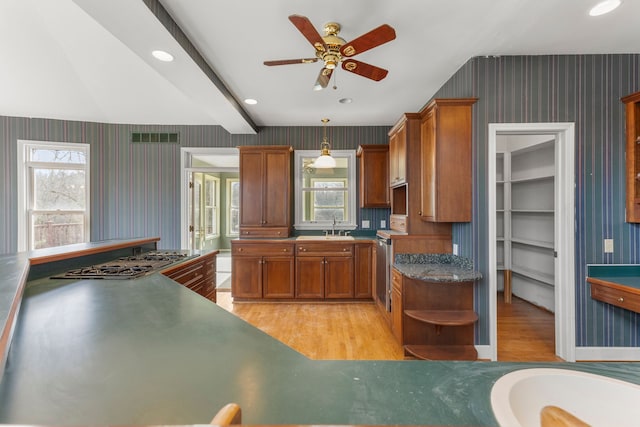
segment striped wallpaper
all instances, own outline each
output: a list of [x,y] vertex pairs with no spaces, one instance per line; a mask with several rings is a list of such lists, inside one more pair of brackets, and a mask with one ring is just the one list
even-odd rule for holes
[[[0,254],[15,252],[17,248],[17,201],[16,148],[18,139],[90,143],[91,147],[91,240],[98,240],[144,236],[161,236],[160,248],[180,248],[180,147],[231,147],[241,145],[290,145],[297,149],[318,149],[322,136],[322,127],[280,127],[264,128],[256,135],[231,135],[219,126],[158,126],[96,123],[10,117],[0,117],[0,143],[3,147],[0,157],[2,184],[0,188]],[[327,135],[334,149],[355,149],[361,144],[386,144],[389,126],[369,127],[327,127]],[[180,144],[129,143],[131,131],[146,132],[180,132]],[[382,219],[388,221],[389,209],[360,209],[358,213],[359,225],[362,219],[371,220],[372,228],[363,232],[373,232]]]
[[[470,60],[437,92],[436,97],[479,97],[473,111],[474,173],[475,180],[473,222],[466,224],[456,224],[453,228],[454,242],[460,244],[461,254],[471,257],[480,271],[487,271],[487,164],[488,124],[516,122],[575,122],[576,128],[576,240],[575,244],[576,308],[576,346],[581,347],[623,347],[640,346],[640,315],[592,300],[586,278],[586,265],[593,263],[640,263],[640,224],[629,224],[624,221],[625,191],[625,164],[624,107],[619,98],[640,90],[640,55],[571,55],[567,56],[517,56],[490,58],[478,57]],[[481,321],[476,340],[477,344],[488,344],[489,326],[487,321],[488,305],[488,281],[481,281],[476,289]],[[615,240],[614,254],[603,254],[603,241],[606,237]]]

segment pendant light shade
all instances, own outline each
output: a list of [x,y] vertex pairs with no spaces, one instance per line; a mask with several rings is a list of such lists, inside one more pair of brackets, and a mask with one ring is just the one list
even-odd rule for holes
[[326,132],[326,125],[329,120],[328,118],[324,118],[321,120],[324,125],[323,139],[321,143],[321,152],[319,157],[313,162],[313,167],[318,168],[336,168],[336,160],[331,156],[330,151],[330,144],[327,139]]

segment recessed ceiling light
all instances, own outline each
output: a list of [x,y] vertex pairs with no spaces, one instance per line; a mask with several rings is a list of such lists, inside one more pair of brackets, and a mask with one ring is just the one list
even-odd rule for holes
[[599,16],[610,12],[617,8],[621,4],[621,0],[605,0],[595,5],[589,12],[589,16]]
[[339,102],[343,104],[349,104],[353,101],[352,98],[342,98],[338,100],[340,101]]
[[154,50],[153,52],[152,50],[152,55],[157,59],[164,62],[169,62],[173,61],[174,57],[169,53],[165,51],[161,50]]
[[245,103],[249,105],[254,105],[258,103],[258,101],[254,99],[248,98],[244,100]]

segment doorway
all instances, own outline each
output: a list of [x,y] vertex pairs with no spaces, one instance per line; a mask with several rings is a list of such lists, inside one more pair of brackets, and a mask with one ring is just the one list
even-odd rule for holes
[[[490,343],[491,360],[497,360],[497,294],[499,281],[503,288],[514,284],[505,271],[516,271],[513,258],[524,259],[535,264],[534,273],[521,270],[518,275],[519,292],[534,294],[533,298],[550,306],[549,310],[555,312],[555,355],[567,361],[575,361],[575,276],[574,253],[575,249],[574,130],[574,123],[511,123],[489,125],[488,157],[488,214]],[[538,179],[526,179],[518,175],[506,185],[505,178],[497,173],[501,161],[503,172],[512,160],[521,163],[526,156],[511,158],[514,152],[518,154],[529,153],[528,157],[552,157],[551,171],[537,171]],[[519,207],[503,206],[501,215],[496,209],[514,194],[509,193],[511,182],[517,183],[518,193],[516,197]],[[526,281],[538,283],[539,296],[536,288],[526,286]],[[499,260],[503,260],[504,271],[498,270]],[[499,224],[506,234],[498,233]],[[541,202],[532,196],[543,197]],[[509,187],[499,191],[500,185]],[[506,277],[508,284],[501,280]]]
[[218,250],[216,270],[216,286],[218,290],[230,290],[231,263],[230,256],[231,240],[239,236],[239,154],[237,148],[181,148],[181,246],[193,250]]

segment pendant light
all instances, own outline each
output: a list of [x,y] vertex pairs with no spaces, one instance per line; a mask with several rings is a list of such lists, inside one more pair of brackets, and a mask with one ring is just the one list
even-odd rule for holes
[[328,117],[321,119],[324,126],[323,139],[321,143],[321,153],[319,157],[314,161],[313,166],[316,168],[336,168],[336,160],[331,156],[330,151],[330,144],[327,139],[326,132],[326,125],[329,121]]

